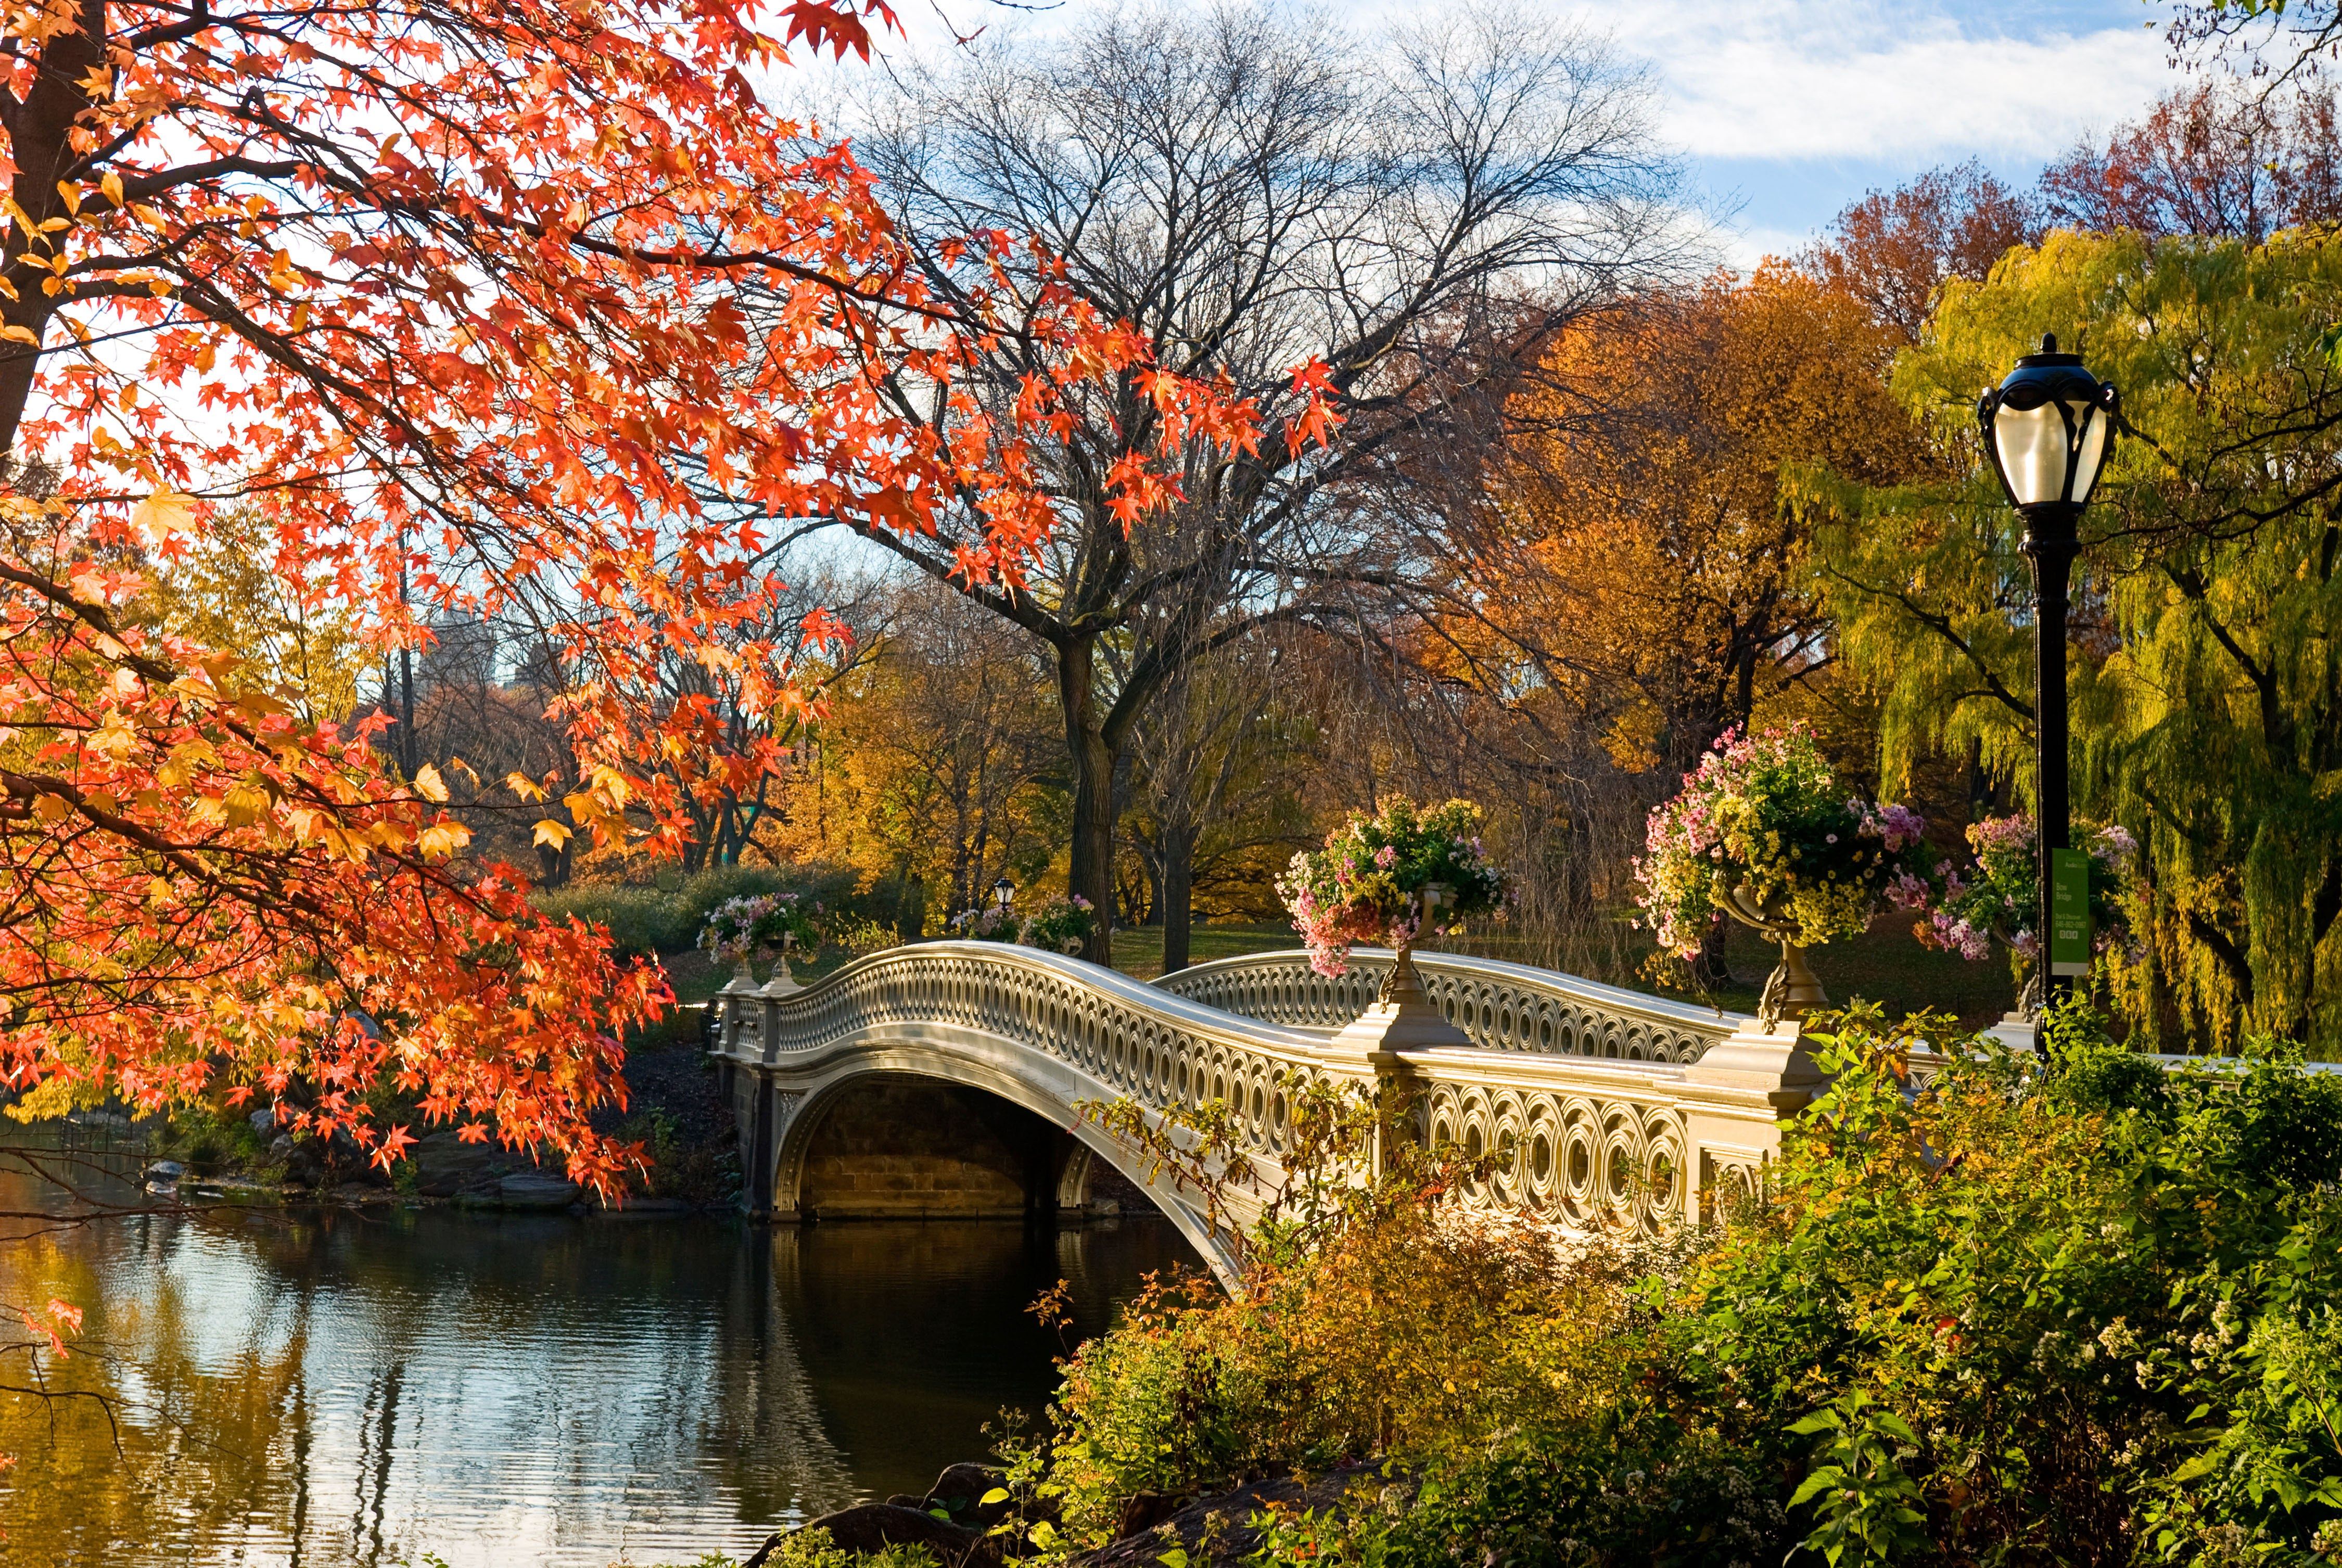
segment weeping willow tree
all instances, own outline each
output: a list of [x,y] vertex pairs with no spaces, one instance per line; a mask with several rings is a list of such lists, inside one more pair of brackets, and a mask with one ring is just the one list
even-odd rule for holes
[[1842,658],[1883,702],[1882,763],[1891,790],[1923,754],[1967,754],[2028,797],[2034,738],[2029,580],[2017,547],[2023,527],[1984,466],[1973,412],[1976,395],[2051,331],[2122,390],[2127,431],[2085,521],[2069,648],[2077,812],[2128,825],[2146,847],[2148,886],[2138,914],[2145,952],[2114,976],[2117,994],[2140,1024],[2217,1046],[2257,1031],[2342,1046],[2342,235],[2295,230],[2263,244],[2068,233],[2008,254],[1985,282],[1947,284],[1919,345],[1897,359],[1892,385],[1964,477],[1928,488],[1863,489],[1818,472],[1798,475],[1791,492],[1816,528],[1817,564]]

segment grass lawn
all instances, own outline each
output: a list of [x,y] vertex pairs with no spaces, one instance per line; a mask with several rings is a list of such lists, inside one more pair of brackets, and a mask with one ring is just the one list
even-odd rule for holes
[[[1299,939],[1288,924],[1213,924],[1191,926],[1190,960],[1194,964],[1259,952],[1290,951],[1300,946]],[[1117,930],[1114,934],[1116,968],[1135,977],[1152,980],[1161,974],[1164,934],[1160,926]]]

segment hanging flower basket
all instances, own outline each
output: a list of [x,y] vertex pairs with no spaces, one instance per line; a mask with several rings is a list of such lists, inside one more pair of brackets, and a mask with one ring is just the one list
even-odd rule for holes
[[[1915,886],[1907,902],[1928,916],[1913,928],[1921,944],[1982,962],[1997,947],[2007,951],[2014,980],[2022,989],[2018,1010],[2029,1017],[2039,1013],[2038,828],[2028,814],[1977,821],[1966,830],[1972,858],[1966,866],[1941,861],[1930,879]],[[2093,957],[2133,944],[2129,911],[2137,885],[2137,843],[2122,826],[2084,823],[2073,825],[2071,842],[2090,855],[2089,899]]]
[[1084,896],[1052,897],[1030,914],[997,906],[966,910],[953,917],[948,924],[954,934],[966,940],[988,941],[1037,947],[1077,956],[1096,927],[1095,906]]

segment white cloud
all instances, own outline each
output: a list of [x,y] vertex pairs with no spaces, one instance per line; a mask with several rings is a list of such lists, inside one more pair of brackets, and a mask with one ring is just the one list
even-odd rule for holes
[[1751,226],[1734,229],[1726,235],[1722,255],[1725,264],[1742,273],[1749,272],[1767,257],[1788,257],[1804,248],[1811,236],[1807,232],[1768,226]]
[[2043,159],[2070,144],[2079,133],[2132,116],[2171,81],[2161,33],[2137,24],[2017,35],[1977,23],[1976,7],[1916,3],[1857,5],[1837,0],[1666,0],[1578,12],[1589,22],[1614,29],[1622,46],[1650,59],[1667,89],[1661,122],[1668,137],[1695,158],[1931,161],[1968,155]]

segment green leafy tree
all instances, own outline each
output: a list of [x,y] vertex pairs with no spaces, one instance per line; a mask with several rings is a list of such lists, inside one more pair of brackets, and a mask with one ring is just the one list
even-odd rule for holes
[[2077,811],[2132,827],[2146,847],[2140,957],[2117,981],[2134,1019],[2226,1044],[2251,1029],[2331,1044],[2342,1029],[2342,658],[2336,646],[2342,597],[2342,378],[2334,355],[2342,308],[2342,243],[2321,232],[2285,231],[2260,245],[2180,236],[2150,243],[2135,234],[2055,234],[2037,250],[2014,250],[1983,283],[1947,283],[1920,344],[1897,362],[1894,391],[1933,431],[1965,478],[1927,486],[1868,490],[1808,472],[1790,490],[1815,522],[1820,574],[1844,658],[1881,694],[1883,768],[1891,790],[1928,751],[1972,752],[2023,795],[2031,790],[2034,732],[2029,583],[2018,548],[2023,527],[1983,464],[1972,411],[1976,394],[2052,330],[2121,388],[2128,426],[2087,514],[2070,632]]

